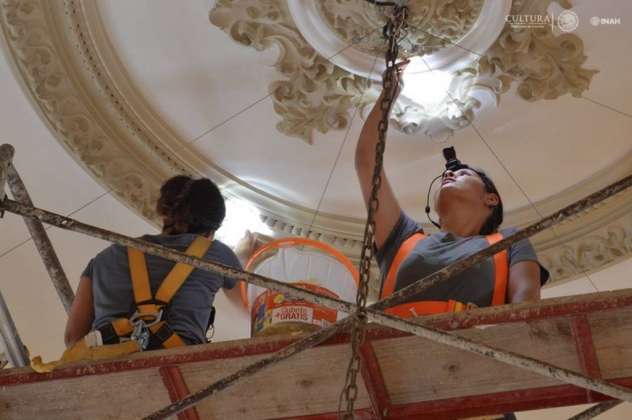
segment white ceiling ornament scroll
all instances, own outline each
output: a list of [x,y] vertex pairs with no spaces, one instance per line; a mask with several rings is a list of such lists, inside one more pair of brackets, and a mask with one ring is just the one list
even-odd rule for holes
[[[106,188],[132,209],[146,218],[156,221],[154,206],[157,188],[165,178],[176,173],[206,174],[231,190],[231,194],[256,204],[263,214],[263,220],[277,236],[296,235],[308,236],[332,244],[351,257],[358,258],[364,220],[322,212],[313,224],[313,209],[278,199],[229,177],[226,173],[198,162],[199,156],[182,145],[183,141],[167,129],[138,94],[103,34],[102,24],[93,1],[68,0],[63,2],[0,0],[1,41],[16,77],[20,79],[26,95],[31,98],[33,106],[58,140],[74,158]],[[556,281],[575,277],[584,270],[593,271],[631,256],[632,228],[632,190],[583,215],[559,225],[557,238],[536,237],[532,240],[542,260],[551,270]],[[549,214],[629,174],[632,167],[632,157],[629,153],[616,163],[597,172],[568,189],[535,203],[543,214]],[[535,221],[532,208],[524,207],[506,213],[507,225],[524,226]],[[338,81],[349,84],[362,81],[328,62],[325,68],[343,72],[347,78]],[[252,30],[238,24],[235,33]],[[566,92],[583,86],[570,83]],[[500,64],[495,63],[492,74],[498,74]],[[268,43],[274,44],[273,35],[267,34]],[[350,92],[348,98],[352,105],[356,97]],[[510,77],[520,83],[528,78]],[[510,57],[508,64],[521,61]],[[469,74],[476,74],[475,69],[468,69]],[[482,83],[479,75],[475,83]]]
[[369,82],[365,79],[345,71],[317,53],[302,37],[292,20],[285,1],[273,0],[219,0],[210,14],[210,21],[228,33],[233,40],[261,51],[275,45],[281,50],[275,67],[286,79],[274,82],[268,87],[273,97],[275,111],[281,116],[282,120],[277,127],[283,133],[311,142],[313,129],[325,133],[332,129],[343,129],[349,122],[348,110],[355,100],[359,100],[364,92],[369,86]]
[[[468,127],[478,109],[499,105],[501,95],[507,92],[514,81],[518,82],[517,94],[525,100],[554,99],[568,93],[578,97],[587,89],[595,72],[581,67],[585,60],[582,41],[577,35],[570,33],[556,35],[551,26],[535,27],[516,27],[506,22],[506,15],[537,14],[546,16],[549,5],[556,0],[513,1],[509,0],[417,0],[409,2],[412,13],[410,35],[401,43],[406,55],[423,55],[423,61],[409,73],[441,71],[450,73],[453,77],[442,100],[432,104],[421,103],[403,93],[393,110],[392,119],[395,128],[408,134],[421,133],[431,136]],[[262,50],[277,44],[281,51],[276,66],[285,79],[272,83],[269,88],[274,97],[274,109],[282,119],[277,128],[284,134],[312,143],[314,130],[323,133],[348,126],[350,108],[355,105],[365,108],[378,98],[379,78],[383,70],[380,41],[384,16],[364,0],[328,0],[320,2],[297,0],[219,0],[210,13],[210,22],[225,31],[236,42]],[[571,7],[565,0],[557,0],[564,8]]]
[[[447,2],[425,0],[409,2],[410,13],[409,29],[404,42],[408,54],[431,54],[449,45],[450,42],[456,42],[462,39],[474,25],[481,12],[483,0],[470,0],[447,3]],[[367,28],[382,28],[386,22],[385,9],[375,7],[364,0],[324,0],[307,4],[300,4],[305,2],[295,2],[289,5],[295,21],[305,16],[304,10],[317,11],[326,21],[329,27],[333,28],[343,44],[354,44],[355,48],[371,55],[383,55],[386,50],[381,30],[367,33]],[[440,38],[432,34],[443,34]],[[414,29],[424,27],[424,31]],[[307,38],[311,44],[311,37]],[[363,38],[361,42],[356,41]]]

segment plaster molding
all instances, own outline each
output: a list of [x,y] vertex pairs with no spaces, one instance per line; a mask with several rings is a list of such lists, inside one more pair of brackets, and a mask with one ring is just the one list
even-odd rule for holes
[[563,280],[568,281],[621,261],[628,258],[632,257],[632,213],[629,212],[614,222],[599,228],[580,238],[569,241],[562,245],[538,252],[538,256],[541,262],[550,271],[553,282],[558,283]]
[[[464,2],[454,2],[450,0],[414,0],[407,3],[410,11],[409,28],[404,44],[411,44],[405,48],[407,54],[429,54],[449,45],[449,43],[460,41],[474,25],[483,7],[484,0],[475,0]],[[387,21],[384,8],[373,7],[364,0],[323,0],[315,4],[316,9],[344,44],[349,44],[364,36],[367,28],[382,28]],[[383,55],[386,50],[381,32],[372,32],[364,40],[356,45],[357,48],[372,55]],[[442,39],[430,34],[443,34]],[[420,27],[428,28],[424,31],[415,30]]]
[[[208,161],[203,160],[166,126],[137,92],[130,81],[104,33],[95,3],[91,1],[67,0],[63,2],[4,0],[0,5],[0,23],[6,52],[15,73],[32,105],[58,141],[87,172],[125,204],[155,225],[159,225],[154,206],[159,186],[165,179],[178,173],[203,174],[212,178],[221,186],[226,196],[244,198],[257,207],[279,235],[283,234],[284,219],[291,219],[290,225],[302,224],[305,232],[314,211],[280,199],[253,187]],[[351,237],[359,229],[359,220],[321,213],[310,231],[313,237],[328,237],[335,243],[354,243]],[[340,232],[340,238],[334,235],[334,231]]]
[[[410,3],[411,19],[408,37],[402,44],[404,54],[424,56],[424,61],[416,71],[446,71],[456,75],[444,100],[438,104],[425,106],[403,96],[396,102],[392,115],[393,127],[407,134],[422,133],[430,137],[441,136],[468,126],[474,120],[476,111],[485,107],[498,105],[501,97],[516,82],[518,95],[529,102],[557,98],[568,93],[578,97],[587,90],[596,71],[582,68],[585,59],[582,40],[573,33],[555,34],[551,25],[540,28],[515,27],[504,20],[507,13],[547,15],[547,9],[554,0],[513,1],[477,0],[462,2],[451,0],[417,0]],[[224,31],[236,42],[262,51],[277,44],[281,51],[276,67],[283,78],[269,86],[274,99],[274,109],[283,120],[276,126],[282,133],[312,143],[315,129],[322,133],[346,128],[349,123],[351,108],[355,105],[365,110],[374,103],[379,94],[379,78],[385,68],[373,58],[384,49],[380,30],[386,18],[374,7],[369,7],[364,0],[328,0],[320,2],[296,0],[289,3],[285,0],[218,0],[209,14],[210,22]],[[571,7],[566,1],[560,0],[562,7]]]
[[[83,41],[87,41],[87,35],[81,32],[80,39],[74,39],[65,46],[60,45],[61,38],[75,33],[66,29],[74,26],[70,21],[77,13],[74,2],[25,2],[10,0],[1,4],[3,36],[8,45],[14,66],[36,109],[55,136],[66,149],[93,177],[101,182],[125,203],[133,203],[133,207],[144,216],[151,218],[153,210],[151,203],[155,200],[156,174],[147,174],[147,167],[131,149],[138,145],[139,137],[133,134],[138,128],[131,125],[124,136],[117,135],[115,126],[104,124],[103,116],[116,111],[119,99],[115,91],[95,78],[85,84],[80,83],[81,76],[89,75],[90,61],[94,58]],[[84,64],[83,68],[72,68],[73,57]],[[55,26],[60,29],[61,34],[55,31]]]
[[275,111],[282,116],[282,120],[277,126],[278,130],[286,135],[300,138],[311,144],[314,129],[324,134],[332,129],[341,129],[347,126],[350,119],[349,110],[351,106],[363,102],[362,94],[370,85],[369,81],[362,77],[347,72],[316,52],[304,39],[292,21],[286,2],[275,0],[256,0],[248,1],[218,0],[209,16],[211,23],[227,32],[236,42],[262,51],[276,44],[281,51],[275,66],[284,78],[271,84],[269,90],[273,97]]
[[[354,259],[359,255],[364,220],[319,213],[312,227],[313,210],[284,201],[252,187],[216,166],[197,157],[155,114],[131,84],[102,30],[94,2],[70,0],[62,2],[5,0],[0,3],[0,22],[6,51],[12,62],[14,70],[35,108],[57,139],[86,170],[125,204],[148,220],[156,221],[153,205],[159,185],[166,178],[176,173],[209,174],[223,187],[225,194],[246,199],[262,210],[264,220],[274,231],[276,236],[292,235],[307,236],[330,243]],[[553,274],[556,281],[574,276],[582,270],[594,270],[630,256],[630,236],[632,221],[628,216],[632,211],[632,191],[613,198],[599,207],[559,227],[557,238],[534,238],[534,244]],[[631,153],[619,164],[554,197],[535,204],[546,215],[630,173],[632,158]],[[532,211],[526,208],[507,214],[507,220],[518,227],[533,221]]]

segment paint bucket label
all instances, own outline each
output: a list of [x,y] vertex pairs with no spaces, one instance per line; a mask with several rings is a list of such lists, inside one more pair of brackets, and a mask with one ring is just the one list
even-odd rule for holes
[[[271,290],[267,290],[256,297],[252,309],[252,336],[257,336],[287,332],[308,332],[331,325],[337,321],[337,311],[298,299],[291,298],[283,293]],[[325,288],[309,283],[297,282],[292,284],[301,288],[334,298],[340,298],[336,294]]]

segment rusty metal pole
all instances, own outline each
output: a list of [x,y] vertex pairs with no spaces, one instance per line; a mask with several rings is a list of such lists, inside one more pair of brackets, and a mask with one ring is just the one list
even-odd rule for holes
[[606,401],[596,405],[568,419],[570,420],[588,420],[593,418],[621,404],[621,401],[615,400]]
[[29,365],[29,360],[28,353],[18,333],[17,329],[1,292],[0,293],[0,334],[5,348],[7,352],[7,356],[9,360],[14,367],[23,367]]
[[[13,200],[5,199],[0,205],[0,209],[23,216],[36,218],[42,222],[67,230],[73,231],[95,237],[124,246],[136,248],[151,255],[162,257],[171,261],[184,263],[203,270],[220,274],[232,279],[242,280],[248,283],[286,293],[290,296],[347,313],[355,312],[356,305],[348,302],[318,294],[274,279],[241,270],[215,262],[187,255],[169,248],[86,224],[71,218],[41,209],[19,203]],[[395,305],[410,294],[425,290],[429,284],[435,285],[459,273],[504,249],[508,248],[515,242],[540,232],[632,186],[632,174],[533,224],[474,254],[447,266],[430,275],[395,293],[388,298],[367,308],[367,317],[371,321],[380,323],[384,318],[380,310]]]
[[220,274],[231,279],[242,280],[258,286],[283,292],[293,297],[306,300],[313,303],[348,313],[355,311],[355,304],[322,295],[273,279],[209,260],[189,255],[183,252],[149,242],[110,231],[80,222],[71,218],[11,200],[7,198],[0,205],[0,209],[26,217],[36,218],[40,221],[63,229],[81,233],[127,247],[132,247],[150,255],[161,257],[171,261],[183,263],[202,270]]
[[[560,368],[532,358],[477,343],[459,336],[419,325],[424,322],[424,317],[418,318],[412,322],[393,317],[387,316],[388,320],[380,324],[408,332],[447,345],[494,359],[500,362],[525,369],[552,378],[619,398],[632,402],[632,390],[600,380],[593,379],[566,369]],[[275,365],[300,352],[310,348],[348,327],[353,319],[348,317],[327,328],[320,330],[289,346],[237,371],[232,374],[213,383],[206,387],[143,418],[143,420],[162,420],[193,406],[202,400],[218,393],[244,378],[252,375],[268,367]],[[610,406],[593,407],[593,416],[610,408]],[[479,311],[485,312],[485,308],[471,310],[474,314]],[[541,304],[525,304],[521,306],[533,307]],[[593,417],[579,417],[583,420]]]
[[579,213],[632,186],[632,174],[568,206],[526,227],[486,248],[485,253],[479,252],[445,267],[410,285],[395,292],[375,305],[374,309],[382,309],[394,306],[405,301],[409,298],[433,287],[467,268],[479,263],[498,252],[509,248],[510,244],[532,236],[551,227],[572,216]]
[[7,144],[0,145],[0,202],[2,202],[6,196],[5,188],[5,184],[7,180],[8,176],[8,168],[11,161],[14,155],[14,149],[11,145]]
[[142,420],[151,420],[166,419],[175,414],[181,412],[207,398],[227,388],[242,379],[252,375],[268,367],[275,365],[292,356],[319,344],[336,334],[338,330],[349,326],[353,320],[353,317],[348,317],[328,328],[322,329],[300,340],[285,347],[269,356],[247,366],[190,395],[179,401],[177,401],[143,418]]
[[[133,246],[149,253],[194,266],[209,271],[219,272],[229,277],[238,278],[267,287],[284,291],[315,303],[341,310],[353,310],[354,305],[341,301],[307,293],[303,290],[289,291],[294,288],[274,280],[230,268],[198,258],[190,257],[167,248],[145,242],[81,223],[75,220],[43,210],[23,205],[11,200],[5,200],[0,206],[4,209],[20,215],[34,217],[61,228],[91,235],[127,246]],[[373,309],[368,312],[369,318],[381,324],[415,334],[441,343],[472,352],[566,382],[580,386],[627,401],[632,401],[632,394],[627,389],[589,378],[536,360],[489,347],[462,338],[387,315]],[[510,245],[512,239],[520,238],[520,233],[526,237],[550,226],[631,186],[632,179],[631,175],[546,218],[532,226],[507,238],[502,245],[506,248]],[[499,243],[448,267],[450,276],[463,270],[480,258],[485,251],[494,253],[501,249]],[[208,392],[217,386],[223,389],[229,385],[225,382],[221,381],[205,389]],[[255,369],[237,377],[233,375],[232,383],[259,370]],[[330,329],[324,330],[321,334],[341,327],[339,323]],[[290,354],[280,359],[283,360],[301,350],[296,349]],[[378,308],[382,302],[373,306]]]
[[611,384],[604,380],[596,379],[525,356],[513,352],[491,347],[451,333],[428,327],[406,320],[383,313],[379,318],[378,324],[407,332],[443,344],[483,356],[551,378],[610,396],[632,403],[632,390],[615,384]]
[[[23,217],[25,223],[30,233],[32,239],[39,253],[57,293],[64,307],[66,313],[69,313],[72,302],[74,298],[74,293],[45,229],[41,221],[36,218],[30,217]],[[7,173],[9,188],[15,200],[25,205],[33,206],[33,203],[28,193],[25,185],[19,175],[14,165],[10,162]]]
[[[29,360],[27,351],[20,338],[15,325],[2,294],[0,291],[0,335],[7,353],[7,357],[14,367],[19,367],[26,366]],[[14,148],[8,144],[4,144],[0,146],[0,203],[6,198],[5,188],[5,184],[7,180],[9,167],[14,154]]]

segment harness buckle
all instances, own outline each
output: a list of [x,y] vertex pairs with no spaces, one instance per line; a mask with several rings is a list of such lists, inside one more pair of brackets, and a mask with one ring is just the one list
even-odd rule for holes
[[130,339],[138,342],[141,351],[144,351],[147,347],[150,339],[149,330],[142,319],[134,325],[134,329],[130,335]]
[[131,316],[129,319],[131,324],[135,326],[141,321],[146,327],[150,327],[156,324],[162,320],[163,313],[163,309],[161,309],[156,312],[152,313],[140,313],[137,309]]
[[[142,351],[146,349],[150,340],[150,332],[149,327],[161,322],[163,314],[163,309],[161,309],[155,313],[145,313],[141,314],[138,310],[129,318],[130,323],[135,327],[130,335],[130,339],[138,342],[141,350]],[[146,319],[150,317],[150,321]]]

